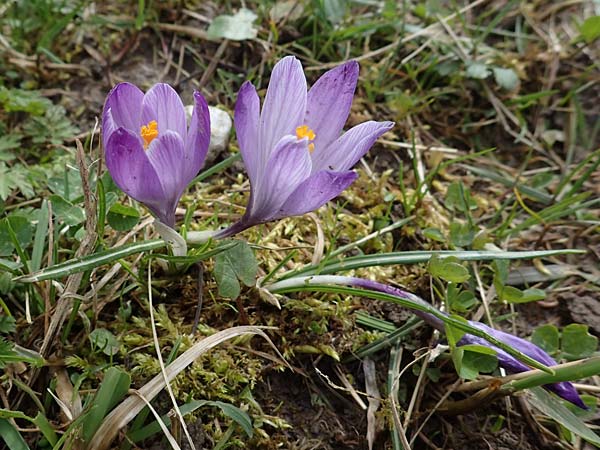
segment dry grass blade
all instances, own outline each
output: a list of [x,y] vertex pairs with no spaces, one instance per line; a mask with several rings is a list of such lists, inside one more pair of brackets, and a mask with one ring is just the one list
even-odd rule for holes
[[377,429],[377,421],[375,413],[377,412],[381,403],[379,390],[377,386],[377,378],[374,360],[367,358],[363,361],[363,367],[365,378],[365,389],[368,396],[367,423],[367,439],[370,450],[374,447],[373,446]]
[[[89,183],[89,172],[85,162],[85,154],[81,142],[77,139],[77,159],[84,196],[85,216],[86,216],[85,229],[85,234],[78,249],[75,254],[75,258],[83,256],[93,251],[97,239],[96,226],[97,222],[96,205],[95,197],[90,188]],[[84,273],[78,273],[68,276],[64,291],[58,301],[48,329],[46,332],[43,343],[40,350],[40,354],[45,357],[48,356],[52,343],[59,331],[70,309],[72,297],[76,294],[82,279]]]
[[[235,337],[252,334],[260,335],[264,338],[274,347],[270,339],[262,329],[274,329],[271,327],[239,326],[220,331],[198,342],[175,360],[164,371],[169,382],[201,355],[220,344]],[[125,426],[142,410],[145,405],[144,401],[137,395],[131,395],[117,407],[106,417],[87,447],[88,450],[106,450],[117,435],[119,430]],[[165,386],[165,376],[160,373],[138,390],[138,394],[151,401]]]
[[177,442],[171,433],[167,428],[161,419],[160,415],[156,411],[148,400],[142,395],[141,395],[139,391],[134,391],[134,394],[143,402],[145,406],[147,406],[154,416],[161,429],[161,430],[166,437],[169,443],[174,450],[181,450]]

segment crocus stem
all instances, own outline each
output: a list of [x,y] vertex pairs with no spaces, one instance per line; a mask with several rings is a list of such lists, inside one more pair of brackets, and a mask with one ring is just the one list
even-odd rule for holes
[[172,251],[174,256],[187,256],[187,246],[186,242],[179,233],[171,227],[163,223],[157,219],[154,223],[155,227],[161,236],[161,237],[170,247]]
[[203,231],[188,231],[186,234],[186,240],[188,244],[196,245],[204,243],[211,239],[216,239],[218,234],[219,234],[219,230],[207,230]]
[[213,237],[216,239],[221,239],[231,237],[251,227],[253,224],[242,221],[238,221],[227,228],[216,232]]

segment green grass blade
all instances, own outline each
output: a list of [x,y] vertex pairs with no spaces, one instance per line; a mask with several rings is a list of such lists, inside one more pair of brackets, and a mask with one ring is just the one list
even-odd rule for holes
[[546,415],[550,417],[575,434],[580,436],[587,441],[597,446],[600,446],[600,437],[593,431],[580,419],[572,412],[568,409],[556,398],[551,394],[547,392],[541,387],[535,387],[530,389],[534,396],[529,397],[529,402]]
[[56,279],[64,277],[74,273],[86,271],[131,255],[154,250],[165,247],[166,243],[161,239],[128,244],[82,257],[73,259],[36,272],[31,274],[15,278],[14,281],[18,281],[24,283],[31,283],[51,279]]
[[518,183],[514,178],[485,169],[469,165],[461,165],[466,169],[475,174],[499,183],[509,188],[518,187],[519,191],[531,198],[543,204],[549,204],[553,201],[551,195],[537,189]]
[[46,417],[40,412],[39,412],[32,421],[40,430],[44,436],[51,446],[55,446],[58,440],[57,434],[54,430]]
[[42,259],[44,252],[49,223],[48,221],[49,217],[49,213],[47,200],[43,200],[43,201],[38,213],[38,222],[35,234],[31,259],[31,271],[38,271],[41,267]]
[[417,251],[384,253],[373,255],[363,255],[332,261],[320,266],[312,265],[293,271],[288,272],[278,279],[286,279],[294,277],[318,274],[333,274],[343,271],[353,270],[366,267],[391,265],[396,264],[412,264],[428,262],[434,255],[445,257],[453,256],[462,261],[509,260],[530,259],[569,254],[582,254],[586,251],[574,249],[561,249],[559,250],[527,251]]
[[11,450],[30,450],[27,444],[21,435],[15,427],[6,419],[0,419],[0,435],[6,444],[7,448]]
[[129,374],[120,369],[111,366],[106,372],[100,388],[98,389],[84,420],[82,429],[84,441],[89,442],[98,428],[99,428],[106,415],[111,411],[113,407],[123,399],[127,393],[131,383],[131,378]]

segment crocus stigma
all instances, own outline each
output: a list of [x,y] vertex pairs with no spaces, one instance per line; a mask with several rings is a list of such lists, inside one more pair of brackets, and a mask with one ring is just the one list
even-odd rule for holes
[[341,193],[358,177],[351,169],[381,135],[393,127],[393,122],[366,121],[341,134],[349,114],[359,74],[358,62],[349,61],[327,72],[307,91],[307,82],[299,60],[290,55],[277,63],[273,70],[262,109],[256,89],[250,82],[245,82],[240,89],[235,108],[234,121],[241,154],[250,180],[251,192],[246,211],[241,220],[220,233],[217,237],[228,237],[254,225],[291,216],[300,215],[315,210]]
[[102,119],[103,129],[102,136],[107,168],[118,187],[134,199],[146,205],[159,221],[172,228],[175,222],[175,208],[186,187],[202,167],[207,153],[210,137],[210,121],[207,103],[200,93],[194,92],[194,110],[188,127],[184,106],[179,96],[171,86],[161,83],[155,85],[145,93],[131,83],[120,83],[111,90],[106,99]]

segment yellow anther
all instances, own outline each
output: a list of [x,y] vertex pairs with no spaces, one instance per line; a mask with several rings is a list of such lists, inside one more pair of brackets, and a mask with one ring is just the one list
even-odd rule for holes
[[316,135],[314,131],[307,126],[309,125],[302,125],[296,128],[296,135],[298,139],[308,138],[309,142],[308,148],[311,153],[314,151],[315,147],[314,143],[312,141],[315,139]]
[[146,149],[150,144],[159,134],[157,127],[157,123],[154,119],[147,124],[141,127],[140,135],[144,141],[144,149]]

